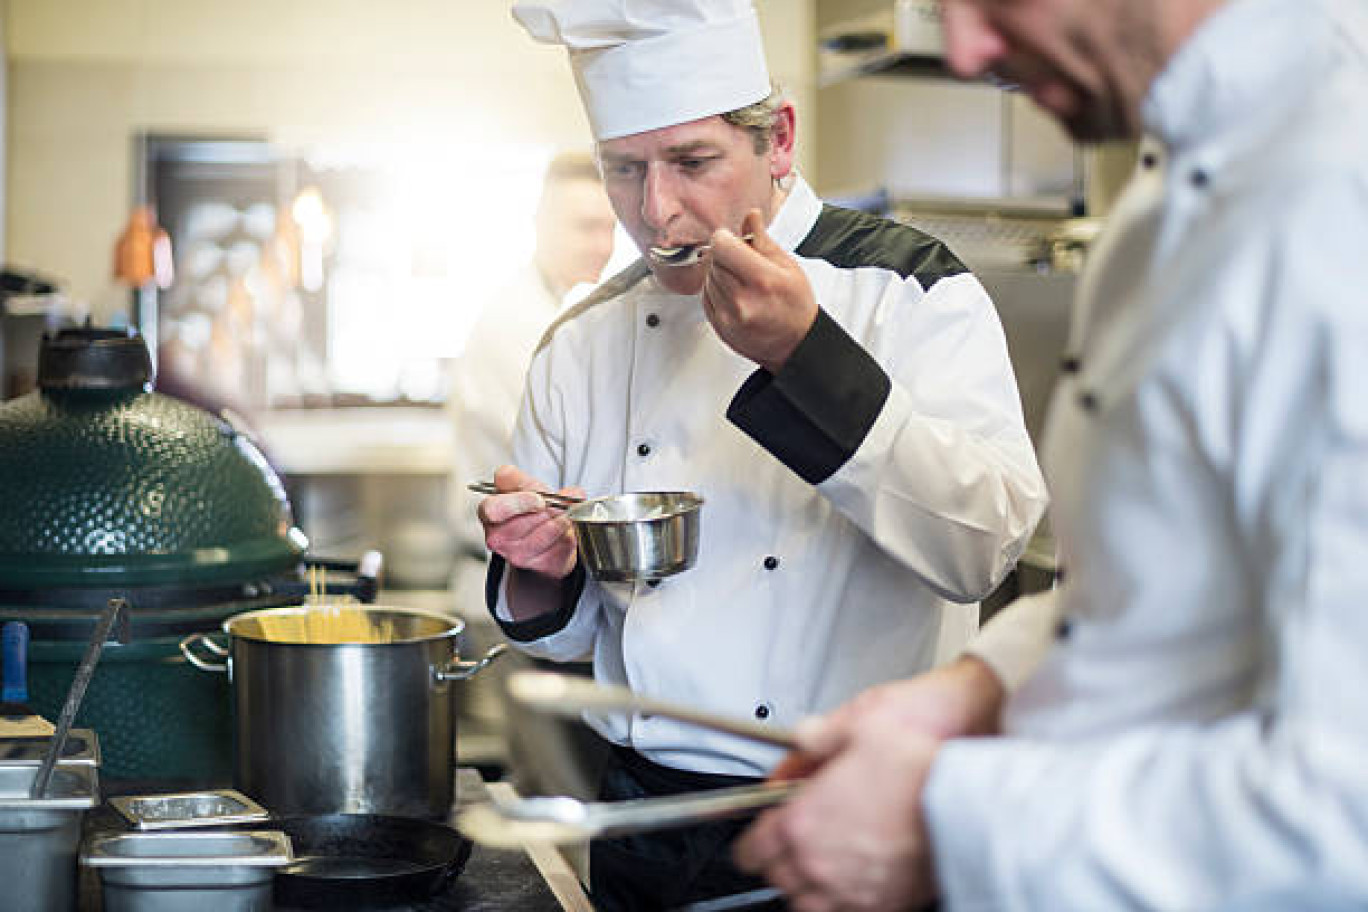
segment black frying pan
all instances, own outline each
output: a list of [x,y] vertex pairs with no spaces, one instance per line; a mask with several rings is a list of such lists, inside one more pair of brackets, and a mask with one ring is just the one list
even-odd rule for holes
[[284,831],[291,840],[296,861],[276,872],[275,900],[281,907],[308,909],[339,909],[417,901],[435,895],[461,873],[471,852],[471,843],[450,827],[423,819],[359,814],[334,814],[291,817],[273,820],[268,826]]

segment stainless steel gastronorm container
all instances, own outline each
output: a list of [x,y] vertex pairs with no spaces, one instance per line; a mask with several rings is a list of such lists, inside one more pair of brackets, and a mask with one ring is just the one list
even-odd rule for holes
[[506,648],[500,643],[478,662],[460,662],[457,641],[465,625],[457,618],[426,611],[375,606],[357,606],[376,630],[384,630],[386,642],[289,642],[271,639],[282,618],[327,608],[279,608],[236,615],[223,624],[231,639],[226,663],[207,662],[198,649],[225,651],[200,633],[181,644],[187,659],[203,670],[229,672],[234,702],[235,786],[276,814],[362,813],[434,818],[445,816],[451,807],[456,728],[454,684],[472,676]]
[[98,778],[94,765],[62,765],[55,770],[45,797],[37,799],[29,797],[30,788],[38,770],[37,766],[0,766],[0,886],[0,906],[8,912],[70,912],[77,907],[77,860],[84,814],[98,802]]
[[99,871],[104,912],[266,912],[272,908],[274,870],[293,861],[289,839],[279,831],[195,832],[109,833],[94,836],[80,862]]
[[[0,766],[39,766],[50,742],[50,737],[0,738]],[[98,739],[94,730],[73,728],[64,743],[59,765],[82,765],[100,767],[100,756]]]
[[109,798],[109,804],[137,829],[146,831],[257,823],[269,819],[269,813],[245,795],[233,789],[215,789],[196,792],[169,793],[135,796],[117,796]]

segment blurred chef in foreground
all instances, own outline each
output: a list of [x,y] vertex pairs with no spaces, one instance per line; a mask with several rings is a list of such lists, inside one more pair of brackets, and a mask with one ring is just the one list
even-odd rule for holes
[[[559,319],[534,356],[514,443],[515,463],[495,476],[502,491],[479,508],[491,551],[490,606],[509,638],[531,654],[562,661],[592,654],[598,680],[778,726],[835,706],[867,686],[930,668],[940,656],[956,653],[976,627],[977,603],[1009,572],[1044,508],[1045,498],[997,316],[981,285],[940,242],[907,226],[823,205],[794,169],[795,109],[772,88],[750,0],[687,0],[663,5],[616,0],[525,0],[513,13],[535,38],[566,45],[595,136],[607,192],[625,229],[646,256]],[[572,524],[534,492],[551,488],[593,492],[692,490],[706,498],[697,567],[654,586],[596,583],[578,562]],[[614,745],[600,797],[615,800],[755,782],[781,757],[778,750],[652,716],[591,718],[593,726]],[[590,868],[594,902],[601,909],[658,909],[759,885],[734,870],[728,848],[739,824],[728,823],[592,843]]]
[[872,690],[803,730],[809,753],[788,758],[779,775],[815,773],[799,798],[764,816],[737,845],[738,862],[784,889],[799,912],[914,908],[940,895],[952,909],[1296,910],[1368,908],[1368,478],[1368,8],[1358,0],[947,0],[944,9],[949,63],[964,77],[990,72],[1019,85],[1082,141],[1145,136],[1138,168],[1082,278],[1071,337],[1043,448],[1065,581],[1058,591],[1011,606],[991,621],[963,660],[925,677]]

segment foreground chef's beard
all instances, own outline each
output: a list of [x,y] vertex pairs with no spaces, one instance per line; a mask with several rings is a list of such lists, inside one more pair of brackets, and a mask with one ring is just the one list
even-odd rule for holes
[[1075,20],[1064,25],[1058,41],[1048,48],[1016,52],[993,67],[992,76],[998,81],[1025,87],[1039,107],[1056,119],[1077,143],[1095,143],[1137,138],[1143,132],[1142,105],[1151,84],[1166,62],[1161,44],[1152,0],[1113,0],[1096,8],[1082,7]]
[[1082,90],[1081,103],[1073,116],[1059,119],[1076,142],[1095,143],[1138,138],[1143,133],[1142,107],[1150,86],[1166,63],[1158,28],[1158,13],[1151,2],[1123,2],[1114,4],[1113,15],[1104,18],[1099,33],[1081,32],[1073,37],[1080,53],[1095,61],[1101,78],[1100,85],[1091,91]]

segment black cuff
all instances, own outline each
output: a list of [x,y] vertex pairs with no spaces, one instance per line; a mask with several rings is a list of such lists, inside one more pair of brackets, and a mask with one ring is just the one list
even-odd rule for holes
[[557,610],[520,621],[506,621],[498,616],[497,611],[500,586],[507,562],[498,554],[491,554],[485,590],[487,608],[507,638],[517,642],[535,641],[563,630],[570,621],[587,582],[587,576],[581,564],[577,563],[571,575],[563,581],[562,594],[562,603]]
[[891,391],[891,380],[876,360],[820,307],[814,324],[777,375],[760,368],[749,377],[733,399],[726,417],[809,484],[819,484],[835,472],[856,452],[877,419]]

